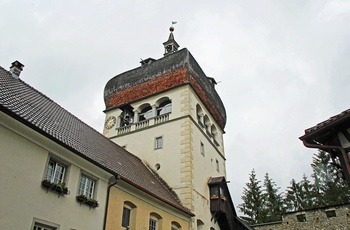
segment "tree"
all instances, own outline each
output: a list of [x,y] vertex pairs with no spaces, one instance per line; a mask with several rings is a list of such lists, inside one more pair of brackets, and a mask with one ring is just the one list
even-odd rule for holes
[[338,166],[339,164],[336,159],[332,159],[330,154],[324,151],[319,150],[317,154],[314,154],[312,166],[313,172],[312,176],[315,180],[314,189],[316,200],[315,206],[319,207],[323,206],[339,204],[346,203],[350,201],[349,189],[343,178],[338,174],[342,174]]
[[291,184],[287,189],[286,195],[285,202],[288,211],[298,211],[313,208],[315,204],[315,196],[314,187],[308,179],[306,175],[304,173],[303,178],[300,182],[296,182],[293,178],[290,184]]
[[302,208],[305,209],[309,209],[314,207],[316,202],[315,198],[316,198],[315,186],[310,182],[305,174],[303,174],[303,178],[302,179],[299,183],[299,185],[301,188],[302,194],[301,192]]
[[243,189],[243,193],[242,197],[241,197],[244,203],[243,203],[238,206],[241,212],[243,213],[254,220],[255,220],[255,223],[264,223],[264,206],[265,198],[260,183],[262,182],[257,180],[255,171],[254,168],[249,176],[249,181],[250,182],[246,183],[246,187]]
[[273,179],[269,178],[269,173],[266,173],[265,176],[264,182],[264,186],[265,190],[264,191],[265,197],[265,201],[264,212],[265,222],[273,222],[282,220],[281,216],[284,210],[283,205],[283,200],[282,196],[279,192],[278,194],[279,187],[276,187],[276,183],[271,180]]
[[290,185],[287,189],[287,191],[285,201],[287,208],[287,210],[292,211],[299,211],[303,209],[302,204],[302,190],[298,183],[293,179],[292,179],[290,183]]

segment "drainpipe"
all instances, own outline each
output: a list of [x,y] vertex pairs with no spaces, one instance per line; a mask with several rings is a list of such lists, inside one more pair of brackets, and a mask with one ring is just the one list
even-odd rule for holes
[[349,158],[345,150],[345,149],[340,146],[323,145],[317,144],[313,144],[309,143],[305,140],[302,140],[304,145],[305,146],[309,148],[316,148],[324,150],[330,149],[328,150],[334,149],[338,150],[341,154],[340,159],[344,173],[345,178],[349,186],[350,186],[350,165]]
[[120,177],[117,173],[116,175],[112,176],[109,180],[108,184],[106,200],[105,211],[104,215],[103,230],[107,229],[106,228],[106,224],[108,208],[109,200],[110,189],[115,185],[117,184],[120,179]]

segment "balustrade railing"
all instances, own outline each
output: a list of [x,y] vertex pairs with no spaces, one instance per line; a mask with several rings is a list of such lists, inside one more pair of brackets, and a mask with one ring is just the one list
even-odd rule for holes
[[117,128],[116,127],[117,135],[120,135],[131,132],[131,131],[138,130],[149,127],[150,126],[158,124],[165,122],[169,120],[169,113],[165,114],[163,114],[159,116],[145,120],[130,124],[130,125]]
[[142,121],[135,123],[135,130],[138,130],[149,126],[149,120],[145,120],[143,121]]

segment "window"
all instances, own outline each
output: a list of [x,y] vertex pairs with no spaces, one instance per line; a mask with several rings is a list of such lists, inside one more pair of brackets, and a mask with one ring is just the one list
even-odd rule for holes
[[219,162],[216,158],[216,169],[219,173]]
[[298,222],[305,222],[306,220],[306,215],[304,214],[299,214],[295,217],[297,217]]
[[210,128],[211,126],[209,118],[206,114],[204,117],[204,124],[206,132],[208,136],[211,136],[211,132]]
[[79,188],[78,191],[78,195],[84,195],[88,198],[93,198],[95,185],[95,180],[94,180],[90,178],[85,175],[82,174],[80,178]]
[[204,127],[203,118],[204,116],[203,111],[200,105],[198,104],[196,105],[196,109],[197,119],[199,124],[202,128]]
[[336,213],[335,209],[328,209],[330,210],[325,210],[327,218],[336,217]]
[[134,214],[135,209],[137,208],[134,204],[129,201],[125,201],[124,203],[122,215],[122,229],[136,229],[135,222],[136,224],[136,218]]
[[162,228],[162,217],[158,214],[153,212],[150,214],[149,225],[149,230],[158,230],[158,228]]
[[142,121],[148,119],[152,117],[152,107],[150,106],[148,106],[143,109],[141,111],[139,115],[139,121]]
[[152,218],[150,218],[149,223],[149,230],[157,230],[157,220]]
[[65,178],[66,166],[52,159],[50,159],[48,164],[46,176],[46,180],[56,184],[61,183],[63,183]]
[[155,139],[155,149],[159,149],[163,148],[163,141],[162,137],[158,137],[156,138]]
[[172,221],[171,224],[171,230],[180,230],[181,229],[181,225],[178,223],[174,221]]
[[33,223],[31,229],[34,230],[55,230],[59,229],[60,226],[56,224],[43,220],[35,218],[33,218]]
[[203,156],[205,156],[204,147],[204,145],[201,141],[200,144],[200,151]]
[[157,116],[159,116],[167,113],[171,113],[172,111],[172,104],[170,100],[165,100],[167,101],[162,102],[157,109]]
[[123,209],[122,222],[122,226],[126,228],[129,228],[130,226],[130,222],[131,208],[124,206]]
[[35,223],[33,230],[56,230],[57,228],[49,226],[44,225],[39,223]]

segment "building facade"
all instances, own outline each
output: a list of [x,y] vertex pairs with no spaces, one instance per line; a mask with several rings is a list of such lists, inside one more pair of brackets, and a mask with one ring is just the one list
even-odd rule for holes
[[[104,93],[106,121],[103,134],[111,140],[141,158],[167,182],[180,199],[183,204],[195,214],[192,221],[192,229],[223,229],[218,220],[216,211],[211,210],[211,198],[208,184],[211,178],[226,178],[225,156],[223,138],[226,116],[225,108],[215,89],[216,82],[213,78],[207,77],[192,55],[186,48],[178,50],[179,46],[174,38],[172,26],[168,40],[163,43],[165,51],[164,57],[157,60],[150,58],[141,61],[141,66],[118,75],[107,82]],[[235,214],[233,204],[228,210],[217,211],[226,216],[230,212]]]
[[[12,66],[15,71],[8,71],[0,66],[0,142],[1,146],[0,179],[2,185],[2,204],[0,208],[0,229],[28,229],[37,230],[82,229],[86,230],[107,229],[160,229],[164,228],[181,229],[189,230],[193,214],[183,206],[176,195],[170,188],[154,171],[138,158],[106,138],[71,114],[49,98],[19,79],[20,70],[24,67],[16,61]],[[128,208],[133,208],[129,215],[123,211]],[[130,221],[126,222],[128,216]]]

